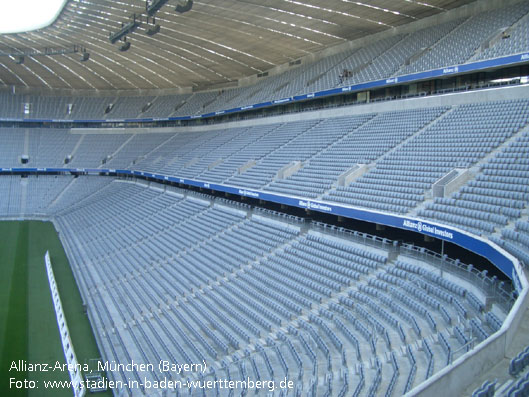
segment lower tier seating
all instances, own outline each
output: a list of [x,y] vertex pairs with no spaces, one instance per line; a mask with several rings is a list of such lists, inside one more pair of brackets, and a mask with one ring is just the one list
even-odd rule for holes
[[[124,363],[170,361],[208,364],[208,371],[202,375],[192,374],[190,379],[274,380],[278,382],[286,376],[294,382],[294,392],[313,390],[319,396],[335,389],[345,393],[398,395],[410,390],[497,330],[506,314],[489,300],[477,284],[447,276],[447,268],[442,272],[425,258],[419,259],[403,248],[396,260],[390,253],[396,247],[389,241],[380,239],[376,246],[365,246],[363,237],[314,224],[303,224],[299,219],[250,208],[172,188],[162,190],[142,184],[116,181],[104,184],[91,183],[92,190],[76,202],[61,196],[52,207],[55,221],[102,346],[104,358]],[[154,382],[167,378],[183,381],[187,379],[174,371],[125,372],[117,370],[109,373],[110,378],[123,381],[145,379]],[[128,389],[123,392],[130,395],[154,395],[152,390]],[[219,389],[205,394],[231,396],[231,390]],[[191,395],[203,395],[196,389]],[[77,188],[76,180],[69,190]]]

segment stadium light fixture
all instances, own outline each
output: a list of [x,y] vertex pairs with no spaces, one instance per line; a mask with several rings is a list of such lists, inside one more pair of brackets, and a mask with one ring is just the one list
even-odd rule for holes
[[25,57],[22,55],[9,55],[9,58],[13,60],[16,64],[20,65],[24,63]]
[[81,54],[80,60],[81,62],[85,62],[89,60],[90,54],[88,52],[84,51]]
[[158,24],[156,24],[156,20],[154,16],[151,19],[148,15],[147,17],[147,24],[149,24],[151,21],[152,19],[152,25],[148,25],[149,27],[146,29],[145,33],[150,36],[152,36],[160,32],[160,25]]
[[127,35],[133,32],[136,28],[140,26],[141,23],[136,14],[133,14],[130,21],[127,23],[122,25],[121,29],[118,32],[114,33],[110,33],[109,39],[112,44],[116,43],[118,41]]
[[193,5],[193,0],[178,0],[177,5],[175,9],[176,12],[183,13],[189,11],[190,11]]
[[125,41],[119,48],[119,51],[124,52],[130,49],[131,45],[129,41]]
[[167,0],[153,0],[151,1],[146,1],[146,11],[149,16],[153,16],[169,1]]
[[[109,41],[113,44],[121,40],[125,41],[119,48],[120,51],[127,51],[130,47],[130,43],[126,41],[126,37],[137,29],[141,24],[145,22],[148,24],[152,16],[152,26],[148,27],[145,32],[147,35],[152,36],[156,34],[160,31],[160,25],[156,24],[154,15],[166,4],[168,0],[146,0],[146,16],[145,13],[133,14],[127,23],[122,23],[120,31],[115,32],[111,32],[109,36]],[[193,0],[178,0],[175,10],[180,13],[190,11],[193,5]]]
[[160,32],[160,25],[158,24],[153,25],[153,26],[146,30],[146,34],[150,36],[152,36]]

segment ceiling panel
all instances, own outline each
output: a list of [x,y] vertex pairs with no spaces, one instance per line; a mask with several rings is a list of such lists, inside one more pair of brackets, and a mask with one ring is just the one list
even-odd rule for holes
[[109,33],[118,31],[122,23],[127,23],[133,13],[141,14],[145,7],[145,0],[116,1],[110,0],[70,0],[56,22],[49,27],[33,32],[0,36],[0,51],[39,50],[77,45],[86,48],[90,55],[88,62],[80,62],[80,53],[28,58],[20,66],[7,56],[0,57],[0,85],[7,85],[54,88],[101,89],[141,89],[186,87],[232,81],[271,69],[275,66],[344,42],[388,29],[465,4],[472,0],[362,0],[195,0],[191,11],[181,14],[174,11],[175,1],[170,1],[156,14],[156,22],[161,25],[161,32],[153,36],[146,35],[147,23],[143,21],[142,26],[127,38],[132,47],[124,53],[118,50],[119,43],[110,44]]

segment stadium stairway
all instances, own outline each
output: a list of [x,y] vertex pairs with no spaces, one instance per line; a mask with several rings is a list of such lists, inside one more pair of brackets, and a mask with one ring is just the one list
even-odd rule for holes
[[[321,72],[317,75],[308,81],[307,82],[302,89],[297,92],[298,95],[308,92],[313,91],[312,86],[317,86],[320,80],[326,77],[340,64],[345,63],[346,59],[351,57],[355,54],[357,50],[354,50],[351,55],[347,52],[337,55],[336,62],[332,63]],[[333,85],[336,86],[337,84]]]
[[[439,116],[428,123],[385,153],[380,157],[374,160],[369,164],[367,166],[368,170],[375,167],[376,163],[382,160],[386,157],[406,144],[424,131],[442,120],[456,108],[454,107],[449,108]],[[337,187],[337,180],[331,187],[331,188],[318,195],[316,198],[317,200],[321,200],[324,196]],[[375,118],[369,120],[361,126],[368,124],[372,120],[376,120],[376,116]],[[348,137],[346,136],[341,139],[345,139]],[[319,153],[315,155],[316,157]]]
[[434,125],[440,122],[457,108],[457,106],[452,106],[444,112],[438,117],[434,119],[429,123],[424,126],[406,139],[401,142],[383,155],[370,165],[375,165],[375,163],[380,161],[389,156],[394,152],[398,150],[403,146],[414,139],[424,131]]
[[[529,335],[529,308],[526,307],[522,320],[516,333],[511,343],[508,347],[504,359],[500,361],[488,371],[484,373],[478,378],[474,379],[471,385],[470,384],[463,394],[465,395],[471,396],[475,390],[479,388],[485,381],[497,381],[494,396],[502,397],[506,395],[505,393],[509,388],[517,379],[516,379],[509,375],[509,366],[512,359],[522,350],[528,345],[527,335]],[[529,277],[529,270],[524,268],[525,276]],[[523,394],[515,394],[520,396]]]
[[[263,184],[268,184],[275,177],[277,170],[270,174],[270,168],[276,168],[278,162],[284,162],[283,166],[288,164],[290,161],[285,161],[282,155],[285,152],[293,145],[298,144],[304,140],[306,136],[316,129],[323,121],[322,119],[316,119],[305,123],[307,124],[294,133],[278,146],[269,151],[256,161],[254,165],[243,172],[239,174],[234,174],[224,181],[225,184],[240,187],[248,187],[260,189]],[[263,174],[259,176],[260,180],[256,181],[251,179],[250,183],[244,179],[250,175],[259,171],[263,171]],[[254,179],[255,175],[249,177]],[[274,134],[272,133],[267,134],[267,136]],[[280,128],[284,130],[284,125]],[[277,133],[277,128],[273,131]]]
[[[423,52],[420,56],[415,59],[414,62],[420,59],[429,52],[436,51],[438,46],[442,46],[444,41],[450,40],[452,36],[457,35],[459,30],[462,30],[464,25],[471,18],[465,18],[461,23],[456,26],[449,32],[438,40],[432,45],[428,49],[428,51]],[[409,65],[402,65],[400,69],[397,71],[396,75],[409,73],[410,65],[413,65],[413,63]]]
[[[529,123],[526,126],[520,129],[514,134],[508,138],[499,146],[490,152],[482,158],[475,164],[469,169],[472,175],[471,181],[478,174],[481,167],[486,164],[493,158],[514,142],[526,132],[529,132]],[[419,212],[424,209],[430,204],[434,203],[433,193],[432,195],[433,188],[425,193],[425,200],[410,211],[408,215],[414,216],[418,216]],[[512,223],[513,224],[520,219],[514,219],[509,221],[509,224],[505,227],[509,227]],[[523,210],[527,212],[527,208]]]
[[[529,13],[525,13],[527,14],[522,14],[518,20],[508,27],[503,28],[499,31],[495,33],[493,37],[487,39],[481,46],[477,48],[475,53],[469,58],[467,62],[470,62],[479,60],[482,53],[485,48],[490,48],[496,45],[500,41],[501,41],[504,33],[508,34],[519,26],[525,23],[529,20]],[[488,44],[488,46],[483,46],[483,44]]]
[[[132,134],[117,148],[116,149],[113,153],[109,154],[110,160],[112,160],[128,143],[135,138],[135,134]],[[101,167],[106,166],[106,164],[101,164],[97,167],[99,168],[103,168]]]
[[30,138],[29,133],[29,131],[26,127],[24,134],[24,154],[28,154],[29,153],[30,141],[29,143]]
[[72,152],[67,154],[70,155],[71,155],[73,159],[75,155],[80,146],[81,146],[86,135],[85,134],[81,134],[79,138],[79,139],[74,147],[71,151]]
[[[364,81],[360,76],[364,70],[369,68],[381,59],[384,59],[387,55],[389,53],[404,42],[409,35],[402,35],[399,39],[388,48],[384,50],[384,51],[373,58],[367,63],[363,65],[354,72],[352,76],[344,79],[344,83],[358,83]],[[378,76],[382,78],[384,76]]]
[[[421,57],[425,52],[429,51],[433,48],[445,37],[453,33],[458,27],[459,26],[465,21],[463,19],[462,22],[453,26],[453,28],[446,32],[446,34],[439,36],[440,37],[427,48],[423,48],[411,57],[410,56],[410,60],[417,59]],[[402,71],[409,65],[404,64],[400,65],[398,69],[392,74],[392,77],[401,75],[405,72]]]
[[[238,169],[248,163],[250,157],[246,151],[247,149],[251,149],[253,145],[260,145],[260,142],[266,141],[269,136],[273,135],[276,131],[282,127],[280,123],[267,128],[265,127],[262,133],[257,136],[256,141],[252,140],[251,135],[242,139],[243,143],[237,146],[237,150],[229,154],[219,163],[212,167],[209,167],[198,175],[197,179],[215,182],[223,182],[227,179],[236,175]],[[260,158],[253,159],[255,163],[263,157],[268,154],[258,156]],[[210,179],[212,175],[215,175],[214,179]]]
[[[168,138],[152,149],[148,152],[146,153],[142,156],[141,157],[142,160],[148,158],[154,153],[156,152],[161,148],[167,145],[172,139],[176,137],[176,134],[168,133]],[[140,159],[140,163],[141,165],[141,161]]]
[[21,193],[21,197],[20,212],[22,216],[26,213],[27,201],[28,180],[27,178],[22,178],[20,179]]
[[[181,254],[186,254],[199,251],[203,244],[210,242],[212,238],[207,239],[209,240],[197,242],[195,245],[186,247],[181,251]],[[227,234],[240,226],[238,223],[234,223],[229,226],[218,233],[217,236],[222,236]],[[201,214],[197,214],[188,219],[192,219],[196,217]],[[241,269],[245,266],[251,266],[251,263],[244,265]],[[222,278],[226,281],[229,279],[225,276]],[[249,215],[247,214],[245,219],[249,219]],[[217,284],[220,285],[220,281],[216,281]]]
[[525,127],[521,128],[514,134],[508,138],[499,146],[495,149],[489,153],[474,165],[479,168],[483,165],[489,162],[490,158],[491,159],[506,148],[517,139],[522,136],[525,132],[529,132],[529,123]]
[[77,179],[75,178],[73,178],[66,186],[57,196],[54,200],[51,201],[49,206],[50,208],[57,204],[57,203],[63,196],[75,183]]
[[[350,138],[350,135],[355,133],[355,131],[365,126],[371,122],[377,116],[367,118],[361,122],[357,125],[355,125],[353,129],[338,139],[333,141],[331,140],[328,145],[322,148],[317,152],[303,161],[300,170],[303,170],[304,167],[310,164],[313,159],[316,158],[324,152],[331,147],[340,145],[340,143]],[[277,175],[276,177],[260,189],[267,190],[270,185],[278,180]],[[321,197],[325,192],[318,195],[315,199],[321,199]]]

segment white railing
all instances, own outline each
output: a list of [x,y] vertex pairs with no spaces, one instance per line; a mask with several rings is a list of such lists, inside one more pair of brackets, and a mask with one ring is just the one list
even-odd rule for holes
[[84,388],[82,373],[82,367],[78,362],[73,347],[63,310],[51,263],[49,252],[47,251],[44,257],[49,283],[51,293],[62,345],[66,361],[67,367],[70,377],[74,394],[75,397],[83,397],[86,393],[86,388]]

